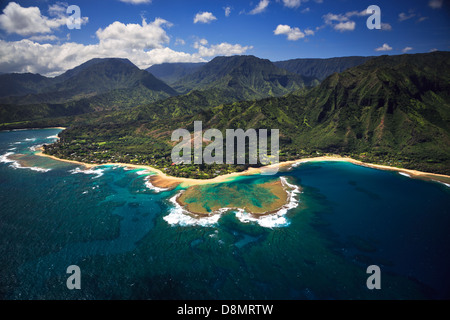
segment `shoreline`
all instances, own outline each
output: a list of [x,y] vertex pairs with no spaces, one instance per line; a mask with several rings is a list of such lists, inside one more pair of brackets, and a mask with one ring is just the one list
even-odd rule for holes
[[231,173],[219,176],[209,179],[200,179],[176,177],[168,175],[161,170],[147,165],[142,165],[123,163],[113,163],[91,164],[73,160],[62,159],[51,155],[44,154],[42,148],[34,154],[50,158],[57,161],[61,161],[81,165],[87,168],[91,168],[99,166],[111,166],[115,165],[120,166],[139,169],[144,169],[156,174],[154,175],[149,175],[148,179],[153,186],[160,188],[172,189],[178,186],[185,187],[226,182],[236,177],[241,176],[260,174],[266,169],[278,167],[280,169],[290,167],[286,169],[290,170],[293,165],[299,165],[303,163],[312,162],[330,161],[349,162],[356,165],[387,171],[393,171],[404,174],[411,178],[421,179],[427,181],[436,181],[447,185],[450,184],[450,176],[440,174],[423,172],[411,169],[400,168],[377,164],[367,163],[347,157],[342,157],[337,155],[333,156],[324,156],[300,159],[287,161],[258,168],[251,167],[244,171]]
[[[260,174],[266,169],[278,167],[278,169],[289,167],[287,170],[291,170],[293,165],[300,165],[301,163],[327,161],[338,161],[349,162],[356,165],[387,171],[395,171],[408,177],[428,181],[433,181],[445,184],[446,186],[450,186],[450,176],[441,174],[423,172],[417,170],[394,167],[383,165],[367,163],[347,157],[343,157],[338,155],[313,157],[314,158],[306,158],[287,161],[274,164],[258,168],[250,167],[244,171],[231,173],[219,176],[209,179],[203,179],[185,178],[170,176],[165,173],[161,170],[147,165],[141,165],[122,163],[91,164],[73,160],[62,159],[54,156],[48,155],[43,153],[43,146],[35,154],[39,156],[47,157],[57,161],[61,161],[81,165],[87,168],[106,165],[115,165],[133,168],[148,170],[156,174],[154,175],[149,175],[148,180],[152,185],[158,188],[169,189],[173,189],[179,186],[184,187],[225,182],[235,177],[249,175]],[[65,130],[65,127],[49,127],[48,129],[60,129]],[[30,130],[28,129],[17,129],[20,130]],[[34,129],[43,129],[41,128],[31,128]]]
[[20,131],[35,130],[52,129],[59,129],[63,130],[68,129],[65,127],[47,127],[43,128],[32,128],[14,129],[8,129],[0,130],[0,132],[11,132]]
[[155,173],[155,175],[149,175],[149,177],[151,184],[159,188],[165,188],[172,189],[179,185],[186,187],[197,185],[221,183],[238,176],[247,175],[251,175],[260,173],[260,168],[249,168],[248,170],[240,172],[235,172],[219,176],[209,179],[200,179],[176,177],[168,175],[161,170],[147,165],[142,165],[123,163],[115,163],[111,162],[99,164],[94,164],[86,163],[74,160],[62,159],[55,156],[49,155],[43,153],[43,148],[41,147],[34,155],[50,158],[54,160],[80,165],[90,169],[91,168],[101,166],[114,166],[114,165],[131,168],[148,170],[149,171]]

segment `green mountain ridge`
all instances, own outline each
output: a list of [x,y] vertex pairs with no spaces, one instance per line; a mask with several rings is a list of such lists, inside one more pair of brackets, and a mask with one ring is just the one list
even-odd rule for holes
[[29,94],[36,93],[47,85],[49,84],[49,80],[50,79],[38,74],[26,73],[23,74],[14,73],[10,74],[0,74],[0,97],[17,96]]
[[47,78],[39,75],[27,74],[10,74],[0,75],[0,84],[5,84],[0,93],[10,95],[0,98],[0,123],[39,119],[44,118],[76,115],[89,112],[127,108],[167,98],[178,94],[175,90],[146,71],[139,69],[127,59],[108,58],[110,59],[93,59],[54,78]]
[[374,57],[369,57],[353,56],[351,57],[339,57],[323,59],[305,59],[305,58],[274,62],[274,65],[293,73],[306,77],[316,78],[321,81],[333,73],[339,73],[356,66],[360,65]]
[[199,172],[196,166],[177,168],[170,167],[170,153],[173,145],[170,141],[171,132],[178,128],[186,128],[192,132],[194,120],[203,120],[203,129],[216,128],[223,132],[227,129],[261,129],[280,129],[280,162],[325,153],[346,155],[365,161],[446,174],[450,174],[450,52],[436,52],[426,54],[383,56],[368,60],[363,64],[329,76],[319,85],[306,92],[226,104],[217,103],[214,94],[205,95],[208,91],[196,91],[162,101],[133,108],[128,111],[118,111],[80,122],[62,133],[60,142],[48,148],[47,152],[60,157],[99,163],[113,159],[120,162],[148,164],[165,169],[168,174],[201,178],[209,177],[232,170],[243,170],[246,166],[232,167],[203,166]]
[[257,127],[275,128],[279,127],[284,136],[285,151],[291,154],[300,150],[310,153],[318,151],[324,153],[350,154],[360,159],[399,165],[406,164],[413,168],[429,171],[450,173],[450,53],[441,53],[394,56],[384,56],[370,60],[362,65],[329,77],[301,98],[290,95],[286,97],[261,100],[254,103],[238,103],[228,107],[212,109],[213,113],[210,119],[221,119],[206,125],[219,128]]
[[[306,78],[309,81],[316,79],[321,81],[333,73],[345,71],[347,69],[361,64],[374,57],[368,57],[355,56],[351,57],[340,57],[321,59],[315,58],[313,59],[303,58],[272,62],[277,67]],[[146,70],[152,73],[152,74],[170,85],[172,85],[184,77],[197,71],[207,63],[200,62],[202,63],[165,63],[153,65]]]
[[234,96],[236,100],[245,100],[263,98],[270,96],[280,96],[305,87],[305,82],[303,78],[297,75],[276,67],[271,61],[251,56],[233,56],[229,57],[216,57],[193,73],[184,77],[173,84],[174,89],[182,93],[186,93],[193,90],[198,90],[219,89],[227,92],[226,96]]
[[[0,84],[9,83],[10,89],[3,89],[1,92],[3,97],[0,99],[0,103],[11,104],[61,103],[73,100],[77,100],[83,98],[105,93],[112,90],[140,87],[153,91],[164,98],[178,93],[163,82],[144,70],[141,70],[126,59],[108,58],[110,59],[93,59],[54,78],[48,78],[36,75],[26,74],[18,74],[14,76],[8,75],[0,75]],[[33,79],[38,80],[36,84],[33,83]],[[15,82],[10,81],[11,78],[15,78]],[[8,94],[13,91],[14,95]]]

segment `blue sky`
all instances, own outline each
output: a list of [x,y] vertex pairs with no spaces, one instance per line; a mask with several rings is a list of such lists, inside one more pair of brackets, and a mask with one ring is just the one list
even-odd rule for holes
[[[1,1],[0,10],[0,72],[31,72],[49,75],[56,75],[94,57],[107,57],[114,56],[128,58],[142,69],[156,63],[208,61],[218,55],[249,54],[275,61],[299,58],[322,58],[357,55],[363,56],[426,52],[450,49],[450,8],[446,0],[397,1],[375,0],[255,0],[251,1],[235,0],[97,0],[93,1],[77,0],[59,1],[43,0]],[[377,4],[381,10],[382,30],[369,30],[366,26],[366,7]],[[68,30],[66,23],[68,15],[65,10],[70,4],[80,7],[82,20],[81,29]]]

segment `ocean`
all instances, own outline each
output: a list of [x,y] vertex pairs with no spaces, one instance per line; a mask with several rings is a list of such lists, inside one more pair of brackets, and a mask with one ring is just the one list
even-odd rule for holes
[[[442,183],[418,180],[393,172],[364,167],[345,162],[307,162],[272,176],[241,176],[221,186],[211,185],[209,201],[229,203],[227,188],[232,188],[252,197],[252,202],[263,206],[265,194],[253,192],[258,185],[272,179],[281,179],[292,187],[289,204],[281,210],[261,219],[255,219],[241,209],[222,210],[219,214],[204,218],[196,218],[189,215],[174,201],[181,189],[169,190],[155,188],[145,180],[150,171],[113,166],[104,166],[87,169],[81,166],[34,155],[38,146],[55,140],[60,129],[38,129],[0,132],[0,299],[290,299],[450,299],[450,253],[450,187]],[[66,284],[68,277],[67,268],[72,265],[79,266],[81,274],[81,289],[69,290]],[[370,290],[366,284],[370,264],[380,266],[381,288]]]

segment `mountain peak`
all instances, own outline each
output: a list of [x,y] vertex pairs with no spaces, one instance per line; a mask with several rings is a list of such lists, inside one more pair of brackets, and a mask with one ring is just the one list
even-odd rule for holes
[[59,79],[63,81],[68,79],[74,76],[87,69],[96,65],[103,65],[107,66],[108,65],[112,67],[117,66],[123,66],[123,67],[127,66],[134,69],[140,69],[132,63],[129,59],[123,58],[93,58],[72,69],[68,70],[64,73],[55,78]]
[[205,90],[212,89],[226,91],[228,95],[234,96],[238,100],[264,98],[270,96],[279,96],[304,87],[303,79],[299,76],[277,67],[267,59],[261,59],[251,55],[237,55],[228,57],[220,56],[215,58],[200,68],[195,72],[182,78],[174,84],[175,88],[182,92],[188,92],[192,90]]
[[236,55],[232,56],[220,56],[216,57],[206,64],[211,66],[222,65],[225,67],[234,67],[247,63],[254,65],[263,64],[268,64],[273,65],[271,61],[267,59],[258,58],[258,57],[251,55]]
[[[8,101],[8,103],[27,104],[36,103],[63,103],[69,101],[106,93],[115,90],[136,89],[137,91],[141,90],[142,96],[157,97],[169,97],[178,93],[166,84],[149,73],[140,69],[129,60],[120,58],[94,58],[54,78],[48,78],[37,75],[19,75],[15,77],[6,75],[2,75],[0,79],[0,84],[5,84],[0,91],[0,97],[5,97],[2,101]],[[5,98],[15,96],[11,99]]]

